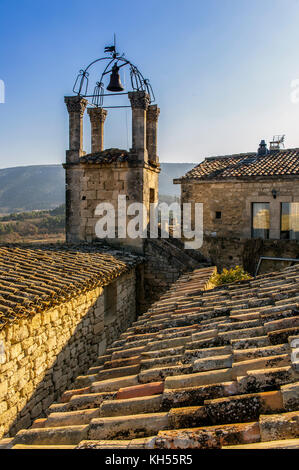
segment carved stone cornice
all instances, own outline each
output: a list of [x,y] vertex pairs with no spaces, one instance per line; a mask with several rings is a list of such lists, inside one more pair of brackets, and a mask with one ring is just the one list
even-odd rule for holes
[[129,98],[131,103],[131,107],[134,109],[142,109],[147,110],[150,103],[150,96],[144,91],[136,91],[132,92],[129,92],[128,95]]
[[90,118],[90,121],[94,123],[100,122],[104,123],[108,112],[104,109],[99,107],[97,108],[89,108],[88,107],[87,112]]
[[147,121],[156,122],[158,121],[158,119],[160,112],[160,107],[159,109],[157,105],[150,105],[147,110]]
[[84,113],[88,102],[87,100],[79,96],[73,96],[67,97],[67,96],[63,98],[65,102],[69,113],[79,113],[81,117]]

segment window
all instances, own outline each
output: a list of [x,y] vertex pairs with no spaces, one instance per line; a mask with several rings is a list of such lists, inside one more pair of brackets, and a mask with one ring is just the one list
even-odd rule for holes
[[151,188],[150,187],[149,200],[150,198],[150,203],[154,203],[155,201],[155,189]]
[[217,219],[221,219],[222,215],[221,211],[216,211],[215,214],[215,218]]
[[252,238],[258,238],[267,239],[269,238],[270,220],[270,203],[252,203]]
[[295,240],[299,240],[299,203],[281,203],[281,217],[280,238],[282,239]]

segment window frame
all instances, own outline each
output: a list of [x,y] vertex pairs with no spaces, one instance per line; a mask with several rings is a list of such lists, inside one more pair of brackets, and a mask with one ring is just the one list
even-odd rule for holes
[[[268,201],[257,201],[259,202],[252,201],[251,204],[251,239],[257,239],[268,240],[270,239],[271,221],[271,209],[270,202]],[[254,230],[256,230],[258,229],[254,229],[253,223],[254,221],[254,205],[257,204],[264,204],[268,206],[269,218],[269,228],[263,230],[266,231],[266,237],[256,236],[254,236]]]

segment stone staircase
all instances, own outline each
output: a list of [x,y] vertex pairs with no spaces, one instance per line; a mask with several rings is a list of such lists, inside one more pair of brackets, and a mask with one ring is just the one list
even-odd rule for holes
[[299,371],[296,360],[291,361],[292,341],[299,337],[299,266],[248,281],[208,290],[209,280],[216,268],[198,269],[184,275],[108,349],[84,375],[77,378],[72,389],[65,392],[60,401],[49,406],[47,417],[35,421],[31,428],[19,431],[16,436],[0,441],[0,448],[25,449],[46,448],[50,449],[63,448],[131,448],[201,448],[246,449],[263,448],[299,448]]

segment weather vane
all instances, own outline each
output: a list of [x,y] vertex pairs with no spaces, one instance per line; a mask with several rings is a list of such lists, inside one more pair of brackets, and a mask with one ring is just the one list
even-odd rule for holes
[[[146,91],[150,97],[150,103],[156,100],[151,86],[148,79],[145,79],[137,67],[132,62],[125,58],[125,54],[120,55],[116,49],[116,38],[114,33],[114,45],[104,47],[104,53],[109,54],[108,56],[99,58],[91,62],[85,69],[81,69],[77,77],[73,88],[73,92],[85,98],[91,98],[91,104],[97,107],[102,107],[104,102],[104,97],[111,96],[115,94],[120,95],[127,94],[124,87],[121,82],[119,72],[120,69],[124,67],[129,67],[131,87],[133,91]],[[100,80],[95,83],[92,94],[89,91],[90,87],[89,80],[89,71],[94,65],[101,61],[106,61],[108,62],[101,75]],[[110,93],[105,93],[104,82],[104,77],[110,73],[110,80],[108,85],[106,88]],[[118,108],[123,106],[114,106]]]

